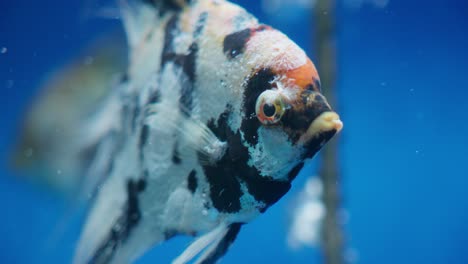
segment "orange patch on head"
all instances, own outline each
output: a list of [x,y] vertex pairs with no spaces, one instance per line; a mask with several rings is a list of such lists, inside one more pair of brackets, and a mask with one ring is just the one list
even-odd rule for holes
[[282,72],[281,73],[285,75],[288,79],[294,80],[295,84],[302,89],[304,89],[308,86],[312,84],[313,85],[315,90],[319,90],[320,88],[321,87],[316,87],[316,80],[318,81],[320,79],[317,71],[314,65],[311,60],[307,58],[307,60],[306,64],[294,69]]

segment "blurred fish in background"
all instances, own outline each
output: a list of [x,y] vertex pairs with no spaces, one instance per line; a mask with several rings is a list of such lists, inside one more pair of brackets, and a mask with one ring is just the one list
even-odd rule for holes
[[[64,194],[73,192],[79,183],[76,178],[68,177],[78,164],[71,164],[67,159],[70,153],[54,153],[52,147],[58,143],[63,146],[72,144],[70,136],[76,128],[76,122],[83,119],[97,111],[98,106],[110,92],[113,83],[118,82],[126,66],[126,42],[123,37],[116,33],[104,36],[99,39],[83,52],[85,55],[67,65],[48,74],[40,90],[40,94],[28,111],[29,113],[24,123],[22,139],[14,158],[15,167],[32,169],[29,176],[37,178],[47,185]],[[54,172],[50,172],[50,164],[54,164]]]
[[302,247],[316,247],[320,245],[320,234],[321,226],[325,213],[325,209],[322,202],[323,186],[318,176],[311,176],[307,181],[302,191],[298,193],[291,209],[292,214],[291,218],[292,218],[288,236],[288,246],[296,250]]

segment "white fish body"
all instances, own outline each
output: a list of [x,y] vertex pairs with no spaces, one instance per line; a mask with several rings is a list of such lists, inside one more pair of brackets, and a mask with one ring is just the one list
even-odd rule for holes
[[125,263],[132,262],[152,247],[176,235],[202,235],[173,263],[186,263],[203,250],[199,263],[213,263],[223,256],[243,225],[258,216],[285,194],[306,160],[312,157],[343,125],[320,93],[320,81],[314,65],[300,48],[280,32],[261,24],[243,9],[224,0],[164,1],[142,1],[120,1],[130,49],[129,65],[126,76],[114,87],[95,115],[77,123],[77,133],[70,137],[67,158],[77,159],[85,154],[87,166],[79,171],[84,173],[82,188],[92,205],[77,248],[74,263]]

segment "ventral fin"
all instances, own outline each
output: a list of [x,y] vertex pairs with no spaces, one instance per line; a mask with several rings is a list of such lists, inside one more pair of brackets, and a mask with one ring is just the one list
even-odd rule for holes
[[226,253],[229,248],[235,240],[239,232],[242,225],[241,223],[235,223],[230,225],[228,230],[222,238],[221,240],[217,241],[217,243],[213,243],[197,260],[196,264],[210,264],[217,263]]
[[228,226],[222,225],[210,232],[198,238],[178,257],[171,264],[183,264],[187,263],[191,261],[198,255],[202,253],[195,263],[200,264],[212,264],[217,262],[220,258],[224,256],[227,251],[236,238],[239,232],[242,225],[241,223],[235,223]]

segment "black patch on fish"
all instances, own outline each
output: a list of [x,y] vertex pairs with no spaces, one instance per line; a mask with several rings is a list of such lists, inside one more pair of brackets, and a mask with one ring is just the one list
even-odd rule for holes
[[335,135],[337,131],[335,130],[330,130],[332,131],[323,132],[319,134],[318,135],[307,142],[305,146],[305,150],[301,158],[304,159],[312,158],[323,146],[327,142]]
[[181,164],[181,160],[179,151],[178,150],[178,142],[176,142],[173,148],[172,158],[172,162],[177,165]]
[[[234,59],[245,51],[245,46],[251,37],[255,32],[260,32],[269,29],[270,27],[265,25],[261,25],[256,28],[247,28],[230,34],[225,37],[223,43],[223,51],[229,59]],[[247,17],[239,16],[241,17],[236,19],[241,19],[245,20],[250,18],[248,15]]]
[[132,113],[132,119],[131,121],[132,131],[135,131],[137,127],[138,119],[140,113],[140,109],[138,103],[138,98],[136,97],[134,101],[134,107]]
[[141,219],[141,214],[139,206],[138,195],[141,192],[146,188],[146,179],[140,179],[138,180],[129,180],[127,183],[127,202],[124,214],[120,216],[114,224],[107,238],[103,242],[93,255],[89,263],[107,263],[111,261],[118,246],[127,240],[132,230],[138,223]]
[[304,166],[304,162],[301,162],[294,167],[293,168],[288,174],[288,180],[290,181],[294,180],[303,167]]
[[[168,11],[177,12],[181,11],[183,6],[183,5],[180,4],[180,1],[172,0],[164,0],[160,1],[154,0],[141,0],[144,2],[151,5],[157,10],[159,11],[159,15],[162,16],[168,12]],[[189,4],[193,1],[189,0],[184,0],[183,3],[185,4]]]
[[155,7],[156,5],[156,1],[154,0],[140,0],[144,3]]
[[229,229],[222,239],[220,240],[216,246],[216,248],[212,251],[204,258],[200,260],[200,264],[207,264],[216,263],[220,258],[224,256],[229,248],[232,244],[236,238],[239,232],[242,225],[242,223],[234,223],[229,226]]
[[[205,200],[203,203],[203,207],[206,209],[210,209],[211,207],[209,205],[208,201]],[[205,195],[205,192],[202,193]]]
[[313,84],[309,84],[303,89],[310,91],[315,91],[316,90]]
[[114,168],[114,158],[110,158],[108,162],[105,170],[105,175],[108,176],[111,174]]
[[181,91],[181,95],[179,99],[179,106],[180,110],[185,116],[189,117],[193,108],[193,99],[195,76],[195,63],[198,50],[198,46],[196,43],[192,43],[192,44],[189,48],[189,53],[181,57],[178,57],[182,60],[178,63],[183,69],[184,73],[188,76],[189,80],[182,83]]
[[259,171],[254,167],[248,166],[249,156],[249,151],[242,143],[241,135],[239,131],[233,132],[228,124],[229,115],[231,114],[232,110],[229,106],[226,111],[221,115],[216,123],[212,120],[208,122],[208,126],[217,137],[222,141],[227,142],[228,148],[224,156],[214,164],[204,165],[203,169],[210,187],[210,197],[215,208],[221,212],[230,213],[238,212],[241,208],[240,202],[240,198],[243,194],[240,184],[245,183],[248,191],[256,200],[264,203],[265,207],[259,209],[262,213],[270,206],[279,200],[290,188],[290,183],[287,181],[279,181],[267,176],[261,176]]
[[145,181],[139,181],[129,180],[127,183],[127,202],[126,217],[125,215],[126,221],[126,226],[128,227],[128,231],[137,223],[138,223],[141,217],[141,213],[139,208],[138,197],[138,193],[144,189],[146,185]]
[[120,82],[121,84],[126,83],[129,81],[129,77],[128,73],[123,73],[120,77]]
[[177,235],[178,233],[177,231],[173,230],[167,230],[165,231],[164,232],[164,240],[168,240],[173,237]]
[[187,5],[192,3],[194,1],[190,0],[184,0],[182,5],[180,1],[174,0],[160,0],[162,1],[156,0],[140,0],[141,2],[151,6],[157,10],[159,14],[159,16],[163,16],[165,14],[170,11],[174,12],[178,12],[182,10],[183,6],[183,5]]
[[148,100],[149,105],[150,104],[154,104],[157,103],[161,101],[161,92],[158,90],[157,90],[153,92],[150,96]]
[[302,100],[304,107],[297,109],[291,108],[286,110],[281,119],[281,124],[288,132],[289,136],[291,140],[294,144],[298,141],[301,135],[305,133],[314,120],[323,113],[331,110],[325,100],[323,96],[317,93],[313,98],[314,99],[309,101],[312,91],[304,90],[301,95]]
[[314,97],[314,101],[317,103],[326,103],[325,98],[323,96],[319,95],[318,95]]
[[175,61],[177,65],[181,66],[184,72],[192,83],[195,81],[195,74],[196,58],[198,51],[198,44],[196,43],[192,43],[189,48],[188,53],[187,55],[176,55]]
[[135,130],[137,126],[138,117],[140,112],[140,110],[138,106],[135,106],[134,110],[133,108],[132,121],[132,131],[136,131]]
[[196,24],[195,29],[193,35],[193,36],[195,39],[198,38],[203,31],[206,24],[206,23],[208,16],[208,11],[207,13],[206,11],[201,13]]
[[145,124],[142,129],[140,135],[139,147],[142,148],[147,143],[150,129],[149,125],[147,125]]
[[257,170],[257,173],[249,175],[245,174],[241,174],[241,179],[246,182],[249,193],[258,201],[260,201],[266,204],[266,207],[259,209],[261,213],[265,212],[267,208],[278,201],[282,196],[288,192],[291,187],[290,181],[282,181],[276,180],[271,177],[267,176],[261,176]]
[[281,119],[281,123],[288,133],[289,138],[293,144],[296,144],[300,138],[302,134],[306,132],[308,127],[311,123],[308,121],[312,121],[306,118],[300,113],[295,112],[290,109],[287,109],[283,115]]
[[182,68],[184,72],[192,83],[195,79],[195,64],[196,56],[198,51],[198,47],[197,43],[192,43],[189,48],[188,54],[177,54],[173,49],[173,43],[174,39],[180,32],[177,25],[179,18],[177,15],[173,15],[169,20],[166,25],[165,31],[164,44],[162,55],[161,66],[163,66],[169,62],[172,62]]
[[148,140],[150,129],[150,127],[149,126],[145,124],[142,128],[141,132],[140,133],[139,144],[140,160],[143,160],[143,153],[144,147],[146,144]]
[[119,244],[119,238],[120,234],[119,230],[113,228],[110,233],[110,235],[106,239],[104,243],[102,243],[100,247],[96,250],[91,258],[87,263],[90,264],[100,264],[109,263],[111,260]]
[[160,9],[163,9],[161,10],[168,9],[176,11],[180,11],[181,9],[181,7],[173,0],[166,0],[164,1],[160,1],[163,3],[164,7]]
[[[210,187],[210,197],[214,206],[218,211],[226,213],[233,213],[237,212],[241,209],[240,198],[243,194],[241,188],[238,178],[238,171],[236,167],[238,162],[235,160],[231,160],[229,155],[224,155],[220,160],[213,164],[205,165],[203,167],[206,177]],[[229,138],[234,138],[234,134],[228,125],[228,112],[232,109],[229,109],[220,116],[217,122],[210,120],[207,125],[221,141],[225,141]],[[203,156],[199,154],[199,160],[203,160]]]
[[[142,192],[146,189],[147,183],[146,179],[144,178],[137,180],[137,188],[138,192]],[[145,171],[145,176],[147,176],[147,171]]]
[[173,58],[174,54],[173,47],[172,48],[174,38],[180,33],[178,28],[177,25],[179,19],[179,15],[173,15],[168,21],[165,27],[164,39],[164,43],[162,53],[161,66],[164,66],[167,62],[169,60]]
[[123,126],[125,132],[130,132],[130,131],[134,132],[137,126],[138,117],[140,113],[139,103],[139,99],[138,96],[132,96],[134,97],[129,97],[123,100],[122,105],[121,111],[122,123],[122,128]]
[[245,111],[245,116],[242,122],[241,127],[242,132],[243,130],[245,140],[251,145],[254,146],[258,143],[258,134],[257,136],[258,128],[262,125],[256,116],[255,108],[256,101],[260,94],[266,90],[271,88],[271,82],[275,77],[275,75],[271,69],[267,68],[264,68],[259,71],[253,74],[247,81],[246,87],[244,91],[244,100],[243,107]]
[[191,194],[195,193],[196,190],[198,186],[198,181],[196,177],[196,172],[197,171],[193,170],[189,173],[187,181],[187,185],[188,189],[193,193]]
[[178,54],[173,51],[173,42],[176,35],[180,33],[177,24],[179,17],[175,15],[171,17],[166,26],[165,31],[164,45],[162,54],[161,67],[162,69],[169,61],[180,67],[187,78],[187,80],[180,78],[181,84],[181,95],[179,99],[179,110],[187,117],[189,117],[193,108],[193,97],[196,67],[196,59],[198,51],[198,44],[193,42],[190,46],[187,54]]
[[223,51],[226,55],[228,58],[232,59],[243,53],[245,48],[245,45],[251,36],[251,30],[252,29],[248,28],[228,35],[224,38],[223,45]]

